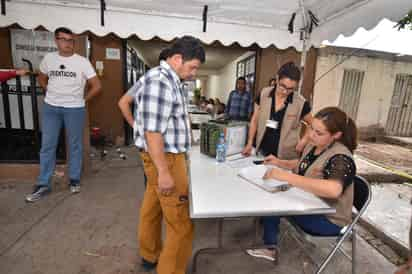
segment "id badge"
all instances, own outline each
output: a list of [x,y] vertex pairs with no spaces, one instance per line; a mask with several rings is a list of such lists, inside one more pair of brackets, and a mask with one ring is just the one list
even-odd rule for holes
[[272,120],[267,120],[266,124],[266,128],[267,127],[274,129],[278,129],[278,121]]

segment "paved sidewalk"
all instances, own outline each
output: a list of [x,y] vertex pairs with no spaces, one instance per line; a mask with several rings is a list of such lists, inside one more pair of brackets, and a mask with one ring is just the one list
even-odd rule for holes
[[[72,196],[64,186],[58,185],[53,193],[46,199],[34,204],[25,204],[23,196],[32,189],[31,182],[0,183],[0,234],[0,273],[15,274],[94,274],[131,274],[138,259],[138,247],[136,241],[136,226],[138,221],[139,207],[144,192],[142,168],[138,162],[135,150],[128,148],[124,151],[129,158],[121,160],[115,151],[110,151],[105,161],[95,164],[98,172],[83,181],[82,193]],[[250,257],[242,251],[226,254],[201,256],[199,262],[199,274],[211,273],[215,274],[288,273],[310,273],[314,267],[311,259],[304,254],[292,238],[286,238],[281,247],[282,251],[280,265],[275,267],[270,263]],[[364,241],[359,240],[359,273],[393,273],[396,267]],[[250,217],[224,222],[225,245],[250,244],[254,238],[253,221]],[[214,220],[196,221],[194,249],[214,245],[216,240],[216,224]],[[328,268],[327,273],[349,273],[350,263],[340,256]],[[326,252],[310,250],[315,259]]]

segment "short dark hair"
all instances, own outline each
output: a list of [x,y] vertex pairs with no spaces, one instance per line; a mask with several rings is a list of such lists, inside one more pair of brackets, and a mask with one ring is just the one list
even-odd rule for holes
[[170,49],[168,48],[164,48],[160,53],[158,59],[159,57],[159,62],[163,60],[164,62],[169,56],[170,58]]
[[284,78],[288,78],[297,82],[299,82],[301,78],[301,73],[299,68],[296,64],[292,62],[288,62],[288,63],[283,64],[278,71],[277,75],[278,75],[279,80],[280,80]]
[[245,82],[246,82],[246,78],[242,76],[240,77],[239,78],[238,76],[237,81],[241,80]]
[[170,56],[174,56],[172,55],[178,54],[182,55],[183,60],[185,61],[189,61],[194,59],[198,59],[201,63],[205,63],[205,52],[200,40],[191,36],[184,36],[180,38],[179,38],[175,41],[173,43],[170,48],[169,55]]
[[64,27],[61,27],[57,28],[54,32],[54,34],[56,38],[59,33],[63,33],[71,35],[73,35],[73,32],[68,28]]

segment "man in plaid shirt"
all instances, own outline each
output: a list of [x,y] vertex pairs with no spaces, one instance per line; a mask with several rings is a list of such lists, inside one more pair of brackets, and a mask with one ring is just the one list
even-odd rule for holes
[[238,77],[236,84],[236,89],[230,93],[226,108],[225,113],[227,117],[233,120],[239,120],[248,121],[252,110],[252,98],[250,93],[246,89],[246,79],[243,77]]
[[[134,124],[136,146],[141,150],[140,154],[144,164],[144,168],[147,179],[147,185],[140,211],[138,234],[140,253],[142,260],[137,273],[151,273],[156,268],[158,274],[184,274],[191,255],[193,235],[193,225],[189,215],[188,190],[188,167],[186,163],[186,154],[190,148],[190,128],[186,96],[182,88],[181,80],[188,80],[194,78],[199,67],[205,60],[205,52],[199,40],[189,36],[184,36],[174,42],[170,48],[169,55],[166,61],[161,61],[160,66],[154,68],[147,72],[136,84],[137,91],[135,96],[136,106],[136,116]],[[166,226],[166,240],[162,243],[161,236],[162,218]]]

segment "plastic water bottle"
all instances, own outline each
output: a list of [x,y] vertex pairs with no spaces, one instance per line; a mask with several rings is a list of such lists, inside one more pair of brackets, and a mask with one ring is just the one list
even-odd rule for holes
[[219,138],[218,143],[216,147],[216,158],[217,162],[222,163],[220,162],[225,162],[226,158],[226,148],[224,134],[225,133],[221,132]]

